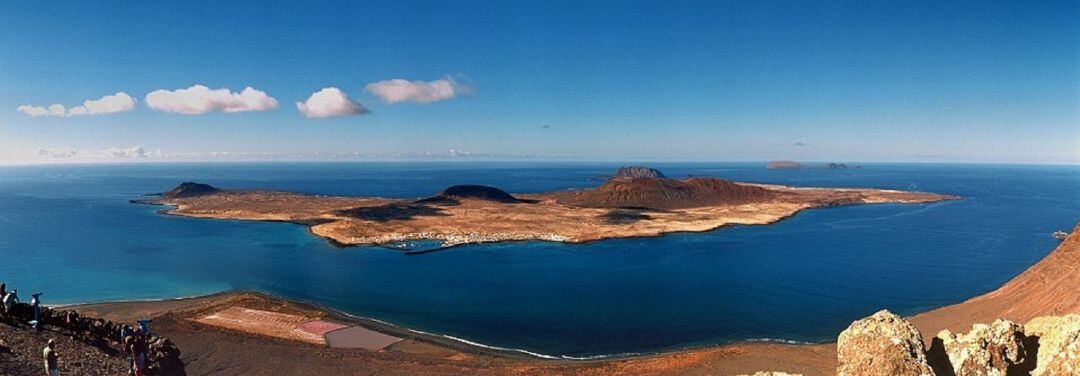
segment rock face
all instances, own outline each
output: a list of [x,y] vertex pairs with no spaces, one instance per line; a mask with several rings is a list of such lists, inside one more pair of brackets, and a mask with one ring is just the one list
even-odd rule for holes
[[837,346],[838,365],[837,376],[858,376],[881,375],[908,376],[931,376],[935,375],[927,362],[921,334],[913,325],[887,310],[882,310],[869,317],[854,322],[839,335]]
[[930,350],[924,351],[920,333],[913,325],[897,316],[883,310],[867,318],[856,321],[839,335],[837,345],[838,375],[896,375],[993,376],[1028,375],[1039,376],[1080,375],[1080,314],[1037,317],[1022,325],[1001,318],[990,324],[975,324],[968,333],[953,333],[945,329],[933,338]]
[[446,189],[434,198],[449,199],[477,199],[507,203],[517,203],[521,201],[504,191],[500,189],[493,187],[481,185],[455,185]]
[[615,175],[612,179],[630,179],[649,178],[653,179],[660,178],[665,178],[665,176],[661,171],[651,168],[639,166],[630,166],[626,167],[622,167],[618,169]]
[[564,205],[601,208],[636,208],[659,209],[679,209],[719,205],[732,205],[766,201],[774,199],[779,193],[757,186],[740,184],[716,178],[692,178],[680,180],[657,178],[640,178],[636,179],[613,179],[594,189],[562,193],[557,198],[557,202]]
[[219,191],[219,189],[206,184],[191,182],[184,182],[173,189],[162,194],[162,197],[167,198],[181,198],[192,197],[215,193]]
[[1069,375],[1075,375],[1080,374],[1080,315],[1070,314],[1065,316],[1055,317],[1038,317],[1031,320],[1025,325],[1028,335],[1038,338],[1039,343],[1036,367],[1030,374],[1034,376]]
[[940,332],[935,340],[935,345],[940,340],[954,374],[958,376],[1002,376],[1016,374],[1027,365],[1027,351],[1025,347],[1025,340],[1024,327],[1020,325],[1007,320],[998,319],[989,325],[976,323],[968,334],[954,334],[947,330]]
[[797,169],[802,167],[800,163],[792,161],[770,161],[766,166],[767,169]]

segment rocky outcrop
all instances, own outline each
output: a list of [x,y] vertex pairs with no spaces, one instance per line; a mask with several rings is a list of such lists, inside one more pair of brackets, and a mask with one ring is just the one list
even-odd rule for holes
[[838,375],[929,375],[952,376],[995,376],[1026,375],[1041,376],[1080,375],[1080,314],[1037,317],[1022,325],[1003,319],[996,320],[990,324],[975,324],[968,333],[954,333],[945,329],[933,338],[930,349],[925,352],[919,331],[909,322],[884,310],[869,317],[856,321],[839,335],[837,345]]
[[659,170],[651,168],[639,166],[628,166],[619,168],[616,173],[611,179],[631,179],[648,178],[650,179],[663,178],[667,177]]
[[216,193],[220,190],[207,184],[191,182],[184,182],[169,191],[161,194],[162,198],[182,198],[193,197]]
[[766,168],[769,169],[798,169],[802,167],[800,163],[792,161],[772,161],[767,163]]
[[854,322],[839,335],[837,346],[838,367],[837,376],[862,376],[877,375],[918,376],[935,375],[927,361],[921,335],[917,328],[900,317],[886,310],[882,310],[869,317]]
[[1025,325],[1028,335],[1038,339],[1038,353],[1036,363],[1037,367],[1030,374],[1034,376],[1051,375],[1075,375],[1080,374],[1080,315],[1070,314],[1065,316],[1049,317],[1038,317],[1031,320]]
[[[958,376],[1001,376],[1019,374],[1028,364],[1024,327],[1011,321],[999,319],[990,324],[975,324],[967,334],[955,334],[947,330],[941,331],[934,340],[930,352],[943,351],[947,356],[948,365],[943,365],[936,368],[951,368],[951,372]],[[938,374],[947,374],[939,370]],[[939,356],[937,359],[947,360]]]

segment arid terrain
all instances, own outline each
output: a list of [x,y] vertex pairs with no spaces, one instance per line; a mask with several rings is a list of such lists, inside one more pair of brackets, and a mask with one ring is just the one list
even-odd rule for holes
[[470,185],[453,186],[432,197],[410,200],[363,197],[334,197],[275,191],[223,190],[199,183],[184,183],[158,198],[144,202],[173,206],[167,214],[205,218],[294,222],[309,225],[312,233],[342,245],[389,244],[420,240],[437,240],[444,246],[489,242],[535,240],[578,243],[611,238],[655,236],[676,232],[701,232],[732,224],[755,225],[772,223],[807,209],[841,205],[896,203],[923,203],[957,199],[953,196],[930,193],[858,188],[797,188],[775,185],[740,183],[712,178],[691,178],[680,180],[664,178],[628,178],[616,177],[596,188],[539,194],[510,194],[493,187]]

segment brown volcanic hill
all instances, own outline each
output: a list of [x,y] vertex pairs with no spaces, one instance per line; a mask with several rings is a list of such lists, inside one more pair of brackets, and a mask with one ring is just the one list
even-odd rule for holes
[[161,194],[162,198],[177,198],[192,197],[215,193],[219,191],[219,189],[206,184],[191,182],[184,182],[169,191]]
[[585,207],[616,208],[680,209],[707,206],[741,204],[771,200],[780,194],[761,187],[740,184],[716,178],[691,178],[683,180],[641,178],[643,179],[613,179],[594,189],[561,193],[556,196],[556,201],[560,204]]
[[622,167],[618,169],[615,175],[612,179],[628,179],[651,178],[665,178],[666,176],[659,170],[651,168],[639,166],[629,166],[625,167]]
[[524,201],[516,198],[503,190],[493,187],[481,185],[454,185],[444,190],[437,195],[427,199],[419,200],[419,202],[438,202],[451,200],[470,199],[476,199],[506,203],[519,203]]

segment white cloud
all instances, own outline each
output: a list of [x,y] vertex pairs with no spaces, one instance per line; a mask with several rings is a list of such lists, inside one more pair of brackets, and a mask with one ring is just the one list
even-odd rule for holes
[[53,104],[48,107],[48,116],[62,117],[66,115],[66,111],[64,106],[59,104]]
[[410,81],[403,79],[392,79],[367,84],[364,90],[377,96],[385,102],[390,103],[410,102],[419,103],[428,103],[450,99],[463,95],[470,95],[473,91],[472,86],[459,84],[451,76],[429,82],[420,81]]
[[350,100],[346,94],[336,87],[328,87],[314,93],[304,102],[296,102],[296,105],[300,112],[309,118],[320,118],[350,116],[363,114],[369,111],[358,102]]
[[48,110],[43,107],[39,106],[27,105],[21,105],[16,109],[20,112],[32,117],[36,117],[48,115]]
[[63,117],[81,115],[93,115],[108,114],[132,111],[135,107],[135,100],[129,95],[123,92],[118,92],[112,95],[108,95],[96,100],[87,100],[83,102],[83,105],[74,107],[69,110],[60,104],[54,104],[50,105],[46,108],[41,106],[29,105],[18,106],[17,110],[32,117],[46,116],[57,117]]
[[126,93],[122,92],[118,92],[112,95],[107,95],[97,100],[88,100],[84,101],[83,105],[72,108],[68,111],[68,116],[81,115],[88,115],[107,114],[132,111],[135,107],[135,99]]
[[191,115],[198,115],[214,111],[233,112],[264,111],[278,109],[278,101],[264,92],[248,86],[239,93],[231,92],[228,88],[212,89],[202,85],[195,85],[189,88],[174,90],[157,90],[146,95],[146,102],[149,107],[158,111]]

